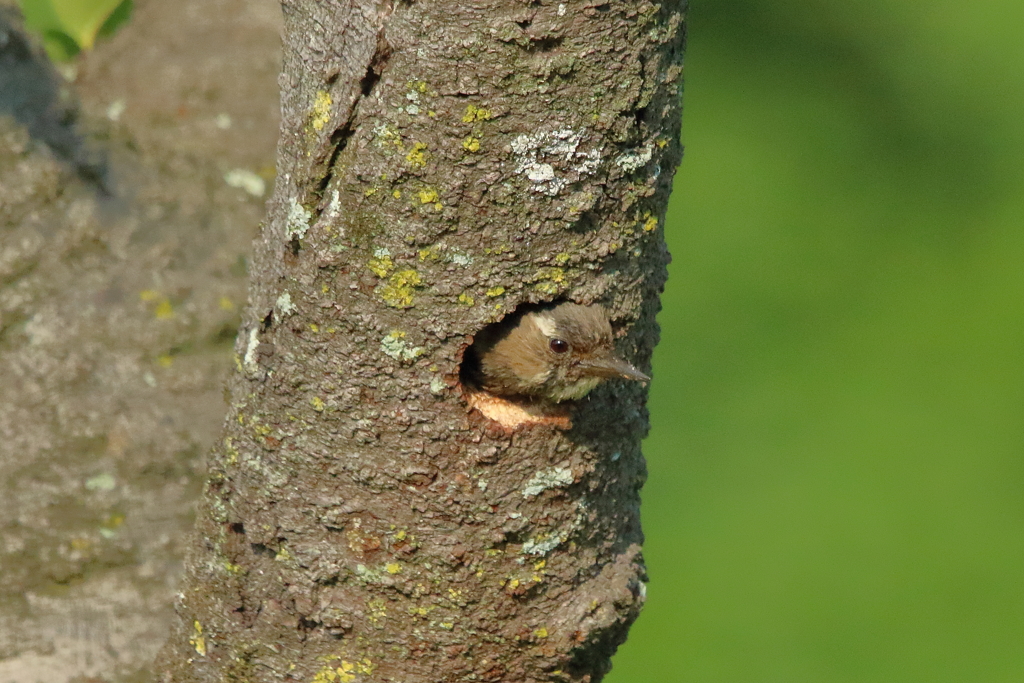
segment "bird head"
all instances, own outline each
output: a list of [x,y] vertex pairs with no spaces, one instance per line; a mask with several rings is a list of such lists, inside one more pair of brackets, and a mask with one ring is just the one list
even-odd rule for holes
[[489,333],[482,335],[474,347],[479,368],[479,383],[489,392],[500,395],[519,395],[550,400],[556,402],[580,399],[605,379],[618,378],[647,382],[650,378],[616,354],[612,330],[605,310],[600,306],[586,306],[568,302],[526,312],[503,323]]

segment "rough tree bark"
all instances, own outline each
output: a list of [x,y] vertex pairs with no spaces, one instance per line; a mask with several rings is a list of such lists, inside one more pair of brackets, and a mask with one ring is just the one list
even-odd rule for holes
[[681,149],[678,142],[685,3],[638,0],[420,2],[285,0],[283,116],[276,188],[254,256],[249,308],[236,344],[237,366],[223,439],[213,452],[179,608],[181,620],[156,666],[165,681],[509,681],[598,681],[643,603],[646,577],[640,552],[639,489],[646,475],[639,445],[648,428],[643,386],[608,382],[575,407],[571,431],[537,426],[508,433],[467,409],[458,387],[459,359],[474,333],[526,303],[560,299],[603,303],[611,312],[622,354],[646,369],[658,334],[655,320],[668,257],[660,227]]

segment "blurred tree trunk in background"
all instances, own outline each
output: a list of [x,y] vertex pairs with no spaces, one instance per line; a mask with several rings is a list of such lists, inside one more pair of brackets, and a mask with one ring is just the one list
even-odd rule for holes
[[467,410],[457,387],[459,357],[474,333],[526,303],[564,298],[605,304],[621,337],[618,350],[645,368],[658,335],[655,319],[668,258],[660,226],[678,159],[685,3],[639,0],[530,4],[509,0],[341,3],[286,0],[282,118],[276,191],[254,253],[250,302],[236,345],[237,365],[224,435],[213,454],[179,608],[181,619],[157,664],[164,681],[543,681],[598,681],[644,600],[638,491],[646,475],[639,445],[647,430],[644,387],[611,381],[575,409],[571,431],[537,427],[508,434]]

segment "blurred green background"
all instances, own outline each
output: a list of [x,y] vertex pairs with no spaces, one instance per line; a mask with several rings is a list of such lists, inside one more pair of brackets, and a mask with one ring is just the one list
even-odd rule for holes
[[652,390],[653,431],[644,446],[651,474],[642,496],[650,581],[647,607],[617,656],[608,683],[1024,681],[1024,162],[1024,3],[1004,1],[695,0],[690,10],[684,121],[685,154],[665,229],[673,253]]

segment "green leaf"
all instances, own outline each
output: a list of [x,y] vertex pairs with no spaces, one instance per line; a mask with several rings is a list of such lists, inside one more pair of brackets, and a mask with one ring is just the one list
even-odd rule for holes
[[48,52],[53,59],[64,60],[71,58],[80,50],[88,50],[92,48],[98,35],[109,35],[129,19],[133,0],[20,0],[21,8],[27,26],[42,36]]
[[132,0],[123,0],[111,13],[100,27],[98,32],[98,36],[104,38],[111,36],[123,25],[129,21],[133,6]]

